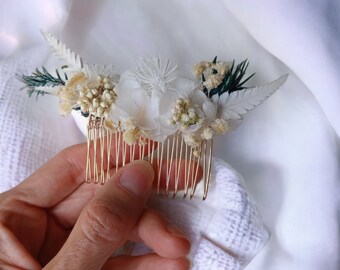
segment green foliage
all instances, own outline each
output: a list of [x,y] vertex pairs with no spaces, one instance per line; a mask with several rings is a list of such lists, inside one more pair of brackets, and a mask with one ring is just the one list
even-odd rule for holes
[[[247,81],[255,75],[255,73],[254,73],[247,77],[245,77],[246,71],[248,67],[249,63],[247,59],[238,64],[235,68],[235,61],[233,61],[232,65],[229,70],[224,77],[220,85],[217,87],[209,91],[205,86],[203,90],[206,95],[210,98],[215,95],[217,94],[220,96],[224,93],[226,92],[231,93],[235,91],[237,91],[248,88],[243,85],[247,82]],[[204,82],[205,80],[204,75],[202,75],[202,81]],[[216,56],[213,61],[215,64],[217,60]],[[212,72],[214,73],[214,69]]]
[[[18,76],[18,79],[24,83],[26,85],[21,89],[27,89],[27,93],[30,98],[35,92],[37,95],[37,99],[39,95],[43,96],[44,94],[48,94],[48,92],[41,90],[35,89],[38,87],[54,87],[62,85],[65,85],[65,81],[62,79],[58,70],[56,70],[57,77],[55,77],[48,72],[43,66],[41,72],[38,68],[31,74],[33,75],[29,76],[24,75]],[[67,80],[66,74],[65,76],[65,80]]]

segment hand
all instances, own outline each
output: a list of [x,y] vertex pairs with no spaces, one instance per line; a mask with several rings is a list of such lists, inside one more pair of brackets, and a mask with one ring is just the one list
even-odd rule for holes
[[[152,167],[147,162],[141,161],[133,162],[118,170],[104,186],[84,183],[84,168],[86,153],[86,145],[82,144],[64,150],[46,164],[31,176],[16,187],[0,195],[0,269],[7,269],[71,269],[155,269],[156,264],[158,269],[188,269],[190,263],[183,257],[189,252],[190,244],[186,237],[159,214],[144,207],[151,190],[154,174]],[[124,244],[127,240],[142,241],[156,253],[135,257],[125,255],[111,257],[114,252]]]

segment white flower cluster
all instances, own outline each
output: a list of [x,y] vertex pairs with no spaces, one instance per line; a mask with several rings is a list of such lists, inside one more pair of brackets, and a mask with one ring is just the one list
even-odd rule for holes
[[[160,60],[156,58],[140,59],[135,69],[123,73],[118,81],[118,75],[114,74],[92,67],[90,72],[84,71],[75,72],[66,83],[65,86],[60,87],[58,93],[61,103],[61,112],[65,115],[78,106],[83,114],[88,114],[100,118],[104,118],[104,126],[113,131],[123,131],[123,140],[130,145],[137,143],[143,144],[147,138],[157,141],[164,141],[168,136],[178,132],[182,133],[185,143],[190,146],[195,148],[200,146],[202,140],[211,140],[215,134],[224,134],[232,129],[241,121],[244,114],[268,97],[268,93],[264,93],[258,100],[253,92],[249,95],[255,96],[254,101],[237,93],[230,94],[226,92],[221,95],[217,94],[209,98],[207,94],[203,92],[204,87],[209,90],[214,88],[221,84],[229,69],[228,62],[200,62],[194,69],[194,74],[198,77],[204,77],[203,81],[199,82],[175,76],[175,68],[170,68],[169,62],[163,67]],[[269,94],[274,91],[284,82],[285,77],[273,86],[268,86]],[[258,91],[254,88],[247,91]]]
[[74,108],[79,108],[84,115],[90,114],[96,117],[109,117],[109,114],[116,98],[116,94],[114,89],[115,83],[110,75],[97,75],[95,78],[86,76],[84,72],[77,72],[70,77],[65,86],[61,86],[57,94],[60,98],[60,111],[63,116],[68,115]]
[[178,124],[182,126],[183,128],[187,128],[193,125],[195,125],[201,122],[202,122],[202,120],[191,105],[192,105],[190,100],[188,99],[184,99],[180,98],[176,100],[176,101],[173,105],[173,106],[171,110],[172,116],[169,120],[169,124],[174,125]]
[[114,102],[116,98],[116,94],[114,90],[114,83],[110,76],[105,76],[98,75],[96,79],[91,81],[87,84],[82,84],[79,93],[80,99],[76,102],[80,106],[82,113],[87,112],[97,117],[109,117],[109,112],[110,114],[111,107]]
[[65,83],[61,77],[55,78],[45,70],[30,76],[24,76],[24,80],[30,89],[30,93],[41,90],[33,88],[42,86],[36,80],[46,82],[44,86],[53,85],[50,93],[56,93],[60,98],[60,111],[62,115],[67,115],[74,109],[80,110],[84,116],[91,116],[104,123],[104,127],[112,131],[123,131],[124,141],[129,144],[143,143],[145,138],[149,138],[155,141],[163,141],[169,136],[178,132],[182,134],[186,143],[193,147],[198,147],[203,140],[211,140],[215,134],[223,134],[236,127],[246,113],[260,104],[278,89],[287,80],[287,75],[282,76],[278,79],[264,86],[251,88],[239,87],[229,91],[220,86],[237,75],[237,82],[241,80],[247,67],[247,62],[243,61],[233,72],[234,65],[227,62],[217,61],[217,56],[212,62],[202,61],[194,66],[193,70],[196,80],[186,79],[177,75],[177,66],[171,67],[169,60],[164,63],[158,58],[152,57],[139,59],[134,68],[119,75],[115,73],[113,66],[101,66],[85,64],[80,56],[71,51],[62,43],[50,34],[43,31],[44,36],[56,54],[67,61],[67,68],[62,70],[67,73]]
[[219,86],[222,82],[227,72],[229,71],[230,67],[229,63],[220,61],[216,62],[201,61],[201,62],[195,65],[193,69],[193,72],[196,77],[197,78],[201,78],[203,74],[205,79],[203,83],[204,86],[209,90],[213,89]]

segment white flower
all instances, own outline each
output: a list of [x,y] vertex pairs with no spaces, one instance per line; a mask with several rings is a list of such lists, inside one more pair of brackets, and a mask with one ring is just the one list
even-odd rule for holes
[[191,147],[196,147],[200,146],[201,140],[199,137],[198,139],[196,135],[192,133],[193,134],[183,134],[183,138],[186,144]]
[[117,123],[118,122],[126,123],[132,120],[135,126],[143,129],[150,130],[157,128],[157,124],[155,118],[155,112],[157,105],[155,101],[150,98],[144,90],[140,88],[130,89],[124,88],[123,90],[119,84],[118,84],[116,88],[117,94],[115,105],[112,110],[110,115],[110,119]]
[[123,138],[124,142],[128,144],[128,145],[132,145],[138,142],[139,139],[141,135],[140,133],[140,129],[136,127],[136,128],[131,129],[127,130],[126,129],[123,133]]
[[150,137],[155,140],[163,140],[170,134],[175,132],[175,131],[160,124],[159,116],[160,114],[159,110],[161,101],[163,96],[171,87],[175,78],[174,71],[177,67],[171,68],[168,60],[163,68],[160,58],[143,58],[138,61],[135,69],[131,71],[127,71],[122,74],[119,82],[115,89],[117,94],[117,98],[115,103],[115,107],[110,116],[115,121],[123,121],[128,118],[133,120],[136,126],[142,130],[147,131]]
[[171,124],[174,125],[179,125],[184,128],[187,128],[194,125],[198,124],[201,120],[200,116],[196,112],[194,107],[195,105],[189,100],[191,99],[186,99],[178,98],[174,104],[171,110],[172,115],[170,119],[169,119]]
[[204,77],[203,85],[209,90],[216,88],[221,84],[225,76],[229,70],[231,65],[227,62],[225,62],[219,61],[215,63],[213,62],[201,61],[201,62],[195,65],[194,64],[193,72],[196,78],[201,78],[202,74]]
[[68,114],[73,108],[79,107],[83,114],[91,114],[97,117],[108,117],[112,105],[115,101],[116,95],[114,88],[117,82],[117,76],[114,72],[112,67],[108,68],[105,66],[102,67],[94,65],[85,65],[87,66],[79,71],[74,71],[69,73],[69,78],[66,82],[66,86],[60,87],[57,94],[60,98],[60,105],[61,113],[64,115]]
[[208,127],[209,128],[204,128],[202,133],[201,135],[202,139],[209,140],[211,140],[213,138],[214,134],[214,132],[212,128]]
[[121,120],[121,125],[124,130],[130,130],[136,128],[135,120],[133,118],[129,117],[127,118],[125,118],[122,122]]
[[104,123],[104,127],[109,130],[113,132],[117,132],[118,130],[118,126],[109,119],[105,119]]
[[226,121],[223,119],[216,119],[211,125],[211,126],[216,134],[224,134],[228,131],[230,130],[230,126],[227,121]]
[[208,76],[207,76],[206,80],[203,83],[204,86],[209,90],[213,89],[217,87],[222,83],[223,78],[224,77],[219,74],[212,74]]
[[194,65],[193,69],[193,73],[196,78],[200,78],[201,76],[208,67],[210,67],[211,63],[206,61],[202,61]]
[[58,95],[60,99],[60,111],[61,115],[65,116],[69,114],[70,114],[74,107],[75,107],[80,103],[79,100],[79,91],[77,91],[77,86],[85,81],[86,79],[83,73],[76,73],[72,78],[68,80],[65,86],[60,87],[57,93],[57,97]]
[[160,104],[160,118],[161,122],[165,125],[170,126],[185,133],[192,133],[199,129],[202,125],[206,117],[203,112],[202,106],[208,99],[199,86],[192,81],[184,78],[178,78],[174,86],[174,90],[170,90],[165,93],[162,98]]
[[148,95],[151,96],[155,95],[160,98],[163,93],[169,88],[170,84],[177,78],[174,72],[177,68],[177,66],[171,68],[169,60],[167,60],[164,66],[163,66],[160,58],[149,57],[147,58],[140,58],[136,63],[136,68],[131,72],[133,76],[138,83],[140,87],[147,91]]

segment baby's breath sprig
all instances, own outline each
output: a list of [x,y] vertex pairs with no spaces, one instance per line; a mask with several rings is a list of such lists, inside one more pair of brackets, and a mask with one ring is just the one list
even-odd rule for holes
[[245,78],[246,71],[249,65],[249,63],[247,59],[243,61],[235,67],[235,61],[232,62],[230,67],[226,62],[217,61],[217,57],[215,57],[212,62],[204,61],[195,66],[194,72],[196,76],[200,76],[202,81],[203,87],[203,92],[210,98],[217,94],[220,96],[225,92],[230,93],[248,88],[244,86],[247,81],[255,75],[255,72],[249,76]]
[[178,99],[177,99],[173,106],[171,110],[172,116],[168,121],[170,125],[174,125],[178,124],[182,126],[185,129],[200,122],[202,122],[202,120],[196,112],[189,99],[184,99],[180,98]]
[[[49,92],[48,92],[38,88],[43,87],[49,87],[64,86],[65,82],[61,77],[59,72],[56,68],[56,74],[57,76],[55,77],[49,73],[46,69],[46,68],[42,67],[42,71],[37,68],[35,72],[33,72],[31,76],[28,76],[24,75],[18,76],[18,79],[26,85],[20,89],[27,89],[27,93],[30,98],[35,92],[37,95],[37,99],[39,95],[49,94]],[[66,73],[65,75],[65,80],[67,80]]]

